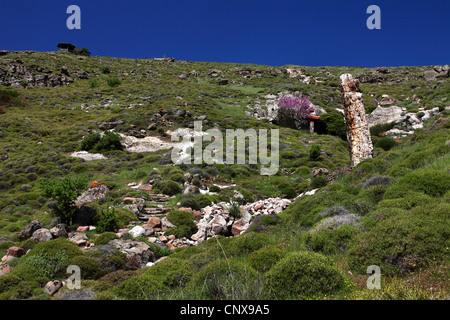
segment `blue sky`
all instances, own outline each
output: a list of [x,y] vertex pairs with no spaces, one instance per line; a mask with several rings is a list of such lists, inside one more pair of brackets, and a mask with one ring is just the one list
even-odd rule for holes
[[[450,0],[417,1],[413,0],[309,0],[189,0],[121,0],[42,0],[38,1],[0,0],[0,19],[2,26],[0,33],[0,49],[19,50],[55,51],[58,42],[69,42],[89,49],[92,55],[133,58],[173,57],[180,60],[249,63],[272,65],[345,66],[390,66],[450,64]],[[81,30],[69,30],[66,26],[67,15],[66,10],[69,5],[78,5],[81,9]],[[366,13],[367,7],[373,4],[381,8],[381,30],[369,30],[365,25],[370,15]]]

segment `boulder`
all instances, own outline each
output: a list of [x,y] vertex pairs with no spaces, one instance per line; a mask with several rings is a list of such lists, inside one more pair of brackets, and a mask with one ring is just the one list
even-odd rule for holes
[[51,233],[50,230],[44,228],[40,228],[42,229],[39,229],[34,232],[33,233],[31,238],[35,241],[38,242],[46,242],[52,240],[53,238]]
[[24,255],[25,254],[25,250],[23,248],[15,246],[8,248],[6,255],[8,256],[19,257],[20,257]]
[[143,237],[145,235],[146,231],[142,226],[135,226],[134,228],[127,232],[130,234],[135,238],[138,237]]
[[39,220],[37,219],[35,220],[34,220],[29,224],[25,226],[23,230],[19,233],[19,239],[21,240],[25,240],[30,238],[35,231],[42,228],[43,227],[43,223]]
[[237,236],[241,234],[243,232],[248,229],[249,225],[249,222],[246,220],[242,218],[236,221],[235,221],[231,229],[231,233],[235,236]]
[[51,229],[50,228],[51,235],[52,233],[53,238],[60,238],[65,237],[67,236],[67,232],[63,224],[57,224],[56,226]]
[[75,201],[77,206],[80,206],[88,204],[93,203],[105,197],[107,192],[109,192],[109,190],[107,186],[103,184],[95,184],[94,186],[90,187],[81,195]]
[[123,124],[123,121],[119,120],[112,122],[105,122],[100,124],[99,127],[100,130],[109,130],[113,129],[117,126]]
[[83,233],[78,233],[78,232],[69,237],[69,241],[74,242],[77,246],[81,246],[83,247],[87,245],[88,241],[88,240],[87,236]]
[[373,126],[378,124],[382,124],[394,122],[398,122],[402,121],[405,117],[401,108],[397,106],[392,106],[390,107],[377,107],[371,114],[367,116],[367,120],[369,128]]
[[150,217],[148,220],[147,224],[151,226],[153,228],[157,228],[161,227],[161,219],[157,217]]
[[48,294],[52,296],[59,291],[59,290],[63,285],[62,281],[58,280],[54,280],[47,283],[44,287],[44,291],[48,293]]
[[136,261],[140,267],[145,267],[148,262],[155,262],[156,258],[154,254],[150,249],[150,248],[146,243],[138,241],[128,240],[115,239],[110,241],[109,241],[108,245],[112,246],[122,252],[126,255],[129,262]]
[[433,70],[428,70],[424,72],[424,77],[426,81],[431,81],[435,80],[437,75],[439,74]]

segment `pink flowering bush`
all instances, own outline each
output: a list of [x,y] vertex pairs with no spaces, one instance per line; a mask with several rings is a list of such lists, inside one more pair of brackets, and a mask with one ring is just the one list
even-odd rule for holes
[[314,110],[310,105],[310,100],[306,97],[297,97],[295,98],[283,98],[279,100],[278,107],[278,123],[283,126],[290,127],[296,129],[303,127],[309,122],[305,121]]

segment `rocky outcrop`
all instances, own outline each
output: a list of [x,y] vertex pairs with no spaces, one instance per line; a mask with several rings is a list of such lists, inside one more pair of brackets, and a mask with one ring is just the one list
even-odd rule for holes
[[128,240],[116,239],[109,241],[108,245],[113,247],[124,253],[127,257],[128,263],[136,268],[145,267],[148,262],[155,262],[156,258],[154,254],[150,249],[150,248],[146,243],[138,241]]
[[43,227],[43,223],[39,220],[38,219],[34,220],[29,224],[25,226],[23,230],[19,233],[19,239],[21,240],[25,240],[31,238],[31,237],[35,231],[40,229]]
[[9,86],[20,89],[27,87],[36,87],[40,88],[47,87],[56,87],[69,85],[74,82],[76,78],[81,79],[89,79],[89,75],[87,72],[79,70],[70,70],[66,67],[63,73],[61,69],[59,74],[48,68],[41,66],[25,65],[23,61],[19,59],[15,59],[6,64],[0,64],[0,85]]
[[89,187],[82,195],[80,195],[75,201],[77,206],[80,206],[92,203],[97,201],[105,197],[107,192],[109,192],[109,190],[107,186],[103,184],[97,184],[94,186]]
[[397,122],[402,121],[405,117],[403,110],[399,106],[383,107],[380,106],[373,110],[371,114],[367,116],[367,122],[369,127],[379,124],[383,124],[393,122]]

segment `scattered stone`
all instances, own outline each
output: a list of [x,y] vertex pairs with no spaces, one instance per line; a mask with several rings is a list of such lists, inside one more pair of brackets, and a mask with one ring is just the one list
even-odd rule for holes
[[76,231],[79,232],[85,232],[89,230],[89,226],[79,226]]
[[107,159],[104,155],[97,153],[90,153],[86,151],[78,151],[80,152],[75,152],[69,155],[72,157],[84,159],[86,161],[102,160],[106,160]]
[[53,238],[51,233],[50,230],[44,228],[40,228],[42,229],[39,229],[34,232],[33,233],[31,238],[36,242],[46,242],[52,240]]
[[148,220],[147,224],[153,228],[156,228],[161,227],[161,219],[157,217],[150,217]]
[[25,240],[30,238],[35,231],[42,228],[43,227],[43,223],[40,220],[36,219],[26,226],[24,228],[19,234],[19,239],[21,240]]
[[138,237],[141,237],[145,235],[146,231],[146,229],[141,226],[135,226],[134,228],[127,232],[130,233],[134,238]]
[[6,254],[7,256],[20,257],[24,255],[25,254],[25,250],[23,248],[15,246],[8,248]]
[[238,236],[239,235],[246,230],[249,226],[249,222],[246,220],[242,218],[236,221],[235,221],[232,227],[231,231],[234,236]]
[[136,261],[140,267],[145,267],[148,262],[155,262],[156,258],[154,254],[150,249],[150,248],[146,243],[138,241],[128,240],[115,239],[108,242],[108,244],[114,247],[122,252],[126,255],[129,262]]
[[59,291],[59,290],[63,285],[62,281],[58,280],[54,280],[47,283],[44,287],[44,291],[48,293],[48,294],[52,296]]

